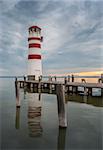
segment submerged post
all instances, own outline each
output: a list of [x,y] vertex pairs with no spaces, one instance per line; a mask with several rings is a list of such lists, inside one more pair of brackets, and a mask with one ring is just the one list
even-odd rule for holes
[[16,100],[16,107],[20,107],[20,103],[19,94],[19,87],[18,82],[16,77],[15,79],[15,88]]
[[59,124],[60,127],[67,127],[67,117],[66,110],[65,97],[65,87],[63,86],[64,85],[58,84],[56,88],[57,97],[58,109]]

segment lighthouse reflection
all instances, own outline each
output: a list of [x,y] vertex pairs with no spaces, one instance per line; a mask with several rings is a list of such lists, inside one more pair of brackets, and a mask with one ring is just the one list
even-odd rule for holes
[[42,101],[41,94],[39,93],[28,93],[28,122],[29,136],[32,137],[38,137],[42,135],[42,131],[41,120],[41,115]]
[[[37,93],[31,92],[33,91],[28,91],[24,92],[24,98],[27,105],[26,114],[27,123],[27,128],[28,136],[33,138],[38,138],[38,137],[42,139],[42,138],[46,137],[44,138],[48,137],[49,140],[50,136],[57,137],[56,142],[55,148],[58,150],[65,150],[66,134],[66,130],[68,129],[64,128],[60,128],[59,126],[58,131],[58,133],[54,133],[54,135],[50,135],[48,128],[48,125],[47,127],[48,132],[45,135],[45,127],[43,123],[43,125],[41,124],[41,120],[42,122],[44,117],[45,118],[42,109],[45,109],[44,105],[42,105],[42,98],[44,99],[42,94],[40,90],[37,90],[39,91],[35,91],[39,93]],[[15,128],[20,131],[22,130],[22,128],[21,126],[21,130],[19,130],[22,123],[22,114],[23,106],[21,107],[16,107],[15,124]],[[49,116],[48,115],[48,112],[46,111],[45,115]],[[42,126],[43,126],[44,128],[44,133],[43,135],[43,130]],[[48,108],[50,103],[49,102],[46,106],[48,105]],[[47,147],[51,146],[47,144]],[[23,120],[24,122],[25,125],[25,120]],[[21,96],[18,97],[21,98]],[[44,145],[43,145],[44,147],[46,146]],[[48,122],[46,123],[48,124]]]

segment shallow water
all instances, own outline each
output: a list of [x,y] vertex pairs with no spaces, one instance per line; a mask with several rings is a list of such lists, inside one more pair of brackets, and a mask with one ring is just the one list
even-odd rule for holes
[[[16,108],[15,87],[13,79],[0,79],[0,133],[1,149],[11,149],[15,150],[19,149],[21,150],[25,149],[26,150],[35,149],[35,150],[39,149],[68,150],[77,150],[75,149],[82,150],[102,150],[103,148],[102,142],[103,130],[103,97],[86,97],[74,95],[66,95],[67,104],[67,108],[68,116],[67,114],[68,121],[68,125],[67,129],[62,129],[58,127],[58,122],[57,103],[57,99],[56,95],[50,94],[41,94],[41,98],[38,93],[25,93],[23,89],[20,89],[20,95],[21,107],[17,109]],[[30,113],[32,107],[39,105],[34,102],[39,99],[42,105],[41,112],[41,117],[36,118],[33,119]]]

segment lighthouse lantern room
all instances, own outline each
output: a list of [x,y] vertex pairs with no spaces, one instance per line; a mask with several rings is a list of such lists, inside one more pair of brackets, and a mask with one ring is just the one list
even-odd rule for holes
[[37,26],[31,26],[29,29],[28,45],[29,49],[28,56],[28,70],[27,72],[29,81],[30,80],[34,80],[34,79],[38,80],[38,77],[42,75],[42,68],[41,53],[41,44],[43,37],[41,37],[41,28],[40,28]]

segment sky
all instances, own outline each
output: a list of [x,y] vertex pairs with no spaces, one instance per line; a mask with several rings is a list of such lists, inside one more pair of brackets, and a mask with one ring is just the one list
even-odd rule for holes
[[103,1],[101,0],[67,0],[23,0],[0,0],[0,75],[22,75],[27,74],[28,50],[28,27],[35,25],[39,26],[42,30],[43,41],[42,46],[42,57],[43,71],[43,75],[66,75],[72,73],[87,73],[91,72],[95,75],[96,73],[100,74],[103,70]]

